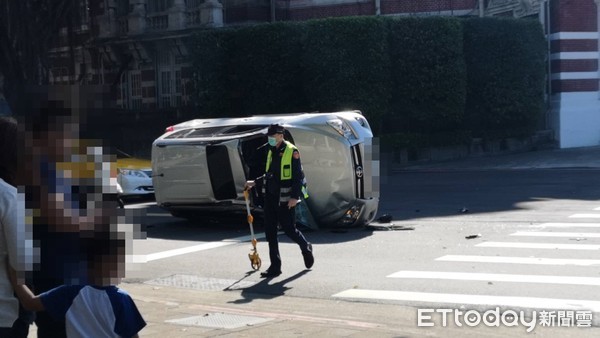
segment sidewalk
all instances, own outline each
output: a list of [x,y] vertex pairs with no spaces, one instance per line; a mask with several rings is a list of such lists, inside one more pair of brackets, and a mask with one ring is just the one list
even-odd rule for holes
[[371,337],[375,338],[392,337],[521,337],[532,335],[540,337],[599,337],[600,328],[552,327],[537,326],[532,333],[527,333],[525,327],[521,325],[514,327],[487,327],[482,324],[473,327],[449,325],[444,327],[438,321],[434,327],[417,327],[417,308],[397,305],[356,302],[346,300],[301,298],[282,295],[244,294],[239,290],[227,291],[223,290],[207,291],[150,285],[138,283],[125,283],[119,286],[131,294],[148,324],[146,328],[140,333],[141,337],[340,337]]

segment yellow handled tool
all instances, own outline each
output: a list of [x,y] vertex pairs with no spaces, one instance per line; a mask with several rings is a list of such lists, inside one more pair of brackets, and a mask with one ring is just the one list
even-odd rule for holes
[[254,234],[253,225],[253,217],[250,210],[249,199],[249,191],[245,189],[243,192],[245,200],[247,212],[247,220],[249,224],[250,228],[251,235],[252,251],[248,254],[251,264],[252,268],[255,270],[259,270],[261,266],[261,260],[257,251],[256,245],[257,241]]

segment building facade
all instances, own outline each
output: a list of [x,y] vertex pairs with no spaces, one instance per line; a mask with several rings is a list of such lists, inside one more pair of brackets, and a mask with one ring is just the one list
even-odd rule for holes
[[188,38],[194,30],[266,22],[302,20],[329,17],[359,15],[384,15],[389,16],[428,15],[538,17],[544,25],[548,39],[548,127],[553,129],[561,148],[595,145],[600,144],[600,87],[598,15],[599,0],[220,0],[122,0],[81,0],[81,24],[76,33],[77,40],[74,58],[66,47],[56,47],[51,53],[53,60],[48,76],[49,82],[58,84],[71,83],[111,85],[115,105],[122,109],[147,112],[156,110],[173,111],[188,109],[191,103],[193,70],[188,49]]
[[576,1],[562,0],[545,1],[542,13],[547,28],[549,48],[549,61],[550,123],[561,148],[600,145],[600,93],[599,89],[600,73],[599,64],[600,54],[598,46],[600,37],[599,32],[600,9],[598,0],[580,0]]

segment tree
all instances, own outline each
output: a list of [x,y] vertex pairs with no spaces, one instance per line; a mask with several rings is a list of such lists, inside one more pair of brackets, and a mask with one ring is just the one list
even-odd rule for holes
[[87,0],[5,0],[0,6],[0,94],[4,94],[13,111],[19,112],[20,102],[25,99],[22,94],[27,85],[36,85],[47,84],[48,80],[49,60],[48,53],[50,49],[58,44],[61,29],[66,29],[67,35],[67,43],[71,56],[71,74],[73,74],[74,65],[73,48],[73,30],[78,21],[81,7],[87,10]]

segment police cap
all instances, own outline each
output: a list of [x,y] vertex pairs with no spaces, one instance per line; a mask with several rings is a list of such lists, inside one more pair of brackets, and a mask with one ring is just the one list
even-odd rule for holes
[[267,135],[282,134],[284,134],[285,129],[284,128],[284,127],[277,124],[271,124],[268,129],[267,131]]

